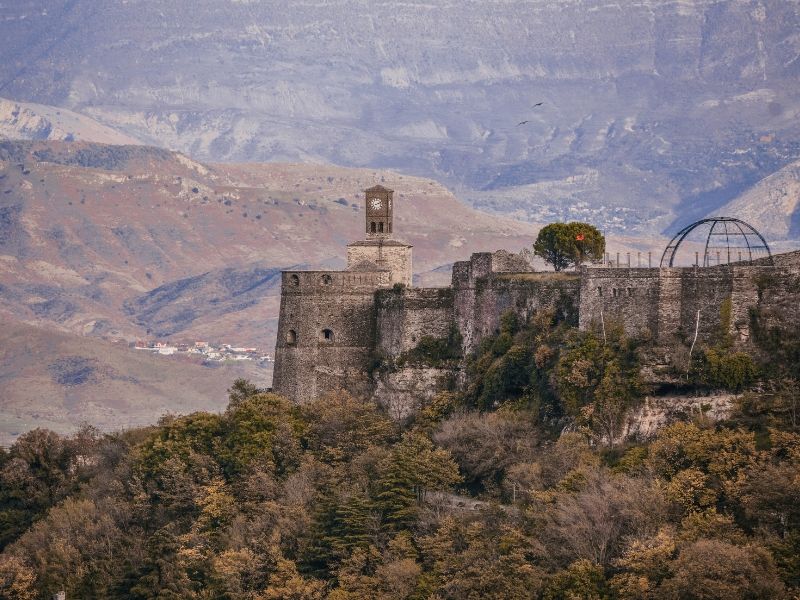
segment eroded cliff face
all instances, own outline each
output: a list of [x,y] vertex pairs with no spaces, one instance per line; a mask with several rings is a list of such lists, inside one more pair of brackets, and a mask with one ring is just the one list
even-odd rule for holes
[[406,420],[428,405],[435,396],[442,391],[452,388],[457,371],[452,368],[442,368],[419,366],[407,366],[399,369],[375,374],[375,387],[374,398],[387,412],[392,419],[401,422]]
[[677,422],[695,420],[704,420],[712,423],[724,420],[730,416],[737,400],[737,395],[723,393],[704,396],[683,396],[679,395],[655,397],[647,396],[640,406],[627,415],[619,436],[614,442],[619,443],[626,441],[646,441],[652,439],[659,430]]

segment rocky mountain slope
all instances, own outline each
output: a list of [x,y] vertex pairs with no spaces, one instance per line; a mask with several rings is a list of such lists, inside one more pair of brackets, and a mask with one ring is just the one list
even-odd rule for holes
[[800,161],[795,161],[762,180],[738,197],[727,203],[715,212],[721,214],[734,215],[754,225],[770,240],[789,240],[800,241]]
[[35,140],[85,141],[109,144],[138,144],[137,140],[110,127],[103,125],[88,117],[69,110],[38,104],[13,101],[0,97],[0,139]]
[[800,157],[800,4],[795,0],[697,0],[609,3],[598,0],[416,1],[397,3],[355,0],[280,3],[230,0],[149,0],[100,4],[92,0],[25,0],[4,3],[0,31],[0,95],[80,111],[139,139],[214,161],[310,161],[394,169],[438,179],[480,208],[537,222],[576,217],[588,218],[610,232],[661,232],[718,209],[751,185]]

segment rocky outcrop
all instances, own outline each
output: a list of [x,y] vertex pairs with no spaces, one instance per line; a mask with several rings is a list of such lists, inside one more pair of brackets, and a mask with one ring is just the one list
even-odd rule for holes
[[37,104],[16,101],[0,98],[0,139],[78,141],[94,142],[108,144],[139,144],[138,140],[104,125],[89,117],[69,110]]
[[729,393],[722,393],[705,396],[677,396],[646,397],[643,403],[628,415],[622,433],[617,441],[631,440],[644,441],[648,440],[656,434],[658,430],[676,422],[694,419],[702,419],[712,422],[723,420],[729,417],[734,406],[737,396]]
[[429,367],[406,367],[396,370],[377,374],[375,378],[376,385],[374,398],[387,412],[394,420],[404,421],[424,407],[439,392],[453,386],[454,373],[452,369]]

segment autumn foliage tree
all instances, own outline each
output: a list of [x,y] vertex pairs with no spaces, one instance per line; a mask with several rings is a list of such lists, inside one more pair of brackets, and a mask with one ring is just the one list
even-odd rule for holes
[[228,600],[393,600],[495,598],[535,600],[742,599],[800,597],[800,434],[782,395],[766,400],[774,389],[789,397],[797,388],[790,382],[770,386],[770,370],[759,367],[767,392],[755,389],[731,409],[730,419],[713,423],[701,416],[660,428],[651,439],[624,442],[619,434],[624,417],[642,397],[643,341],[628,338],[611,322],[602,330],[577,331],[557,310],[536,312],[525,321],[512,311],[504,314],[494,335],[486,336],[464,370],[467,386],[435,396],[414,419],[398,424],[374,401],[338,391],[301,407],[245,381],[234,382],[227,411],[165,417],[155,426],[109,434],[86,430],[70,437],[39,429],[20,437],[0,458],[0,597],[16,600],[46,599],[63,589],[69,598],[222,598]]

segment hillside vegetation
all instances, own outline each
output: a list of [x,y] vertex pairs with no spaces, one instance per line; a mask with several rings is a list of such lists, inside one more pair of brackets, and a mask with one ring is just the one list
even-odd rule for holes
[[[505,315],[500,331],[469,358],[468,386],[464,394],[442,392],[410,422],[397,425],[372,403],[339,392],[298,407],[241,379],[231,386],[227,411],[164,418],[156,426],[103,436],[89,427],[68,438],[38,428],[0,455],[0,596],[17,599],[47,598],[59,589],[79,598],[382,599],[462,598],[561,599],[788,599],[800,592],[800,423],[798,417],[798,332],[787,331],[780,340],[758,334],[762,347],[789,359],[775,364],[748,357],[759,388],[734,377],[721,385],[747,387],[727,421],[713,423],[702,415],[663,428],[652,440],[618,443],[612,431],[616,416],[640,402],[644,385],[638,376],[648,342],[624,338],[620,330],[578,332],[541,313],[525,324]],[[721,343],[702,350],[704,365],[717,353],[716,370],[695,369],[690,380],[697,391],[719,385],[707,373],[741,374],[738,355]]]

